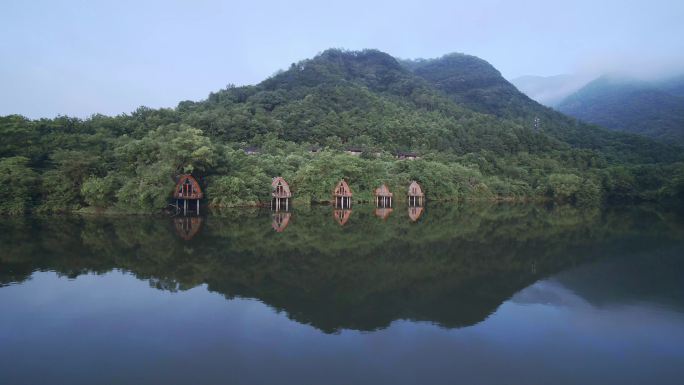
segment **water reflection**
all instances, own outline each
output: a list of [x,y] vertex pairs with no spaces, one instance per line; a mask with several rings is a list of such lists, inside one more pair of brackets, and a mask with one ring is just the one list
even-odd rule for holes
[[[272,214],[268,211],[230,211],[207,217],[175,218],[173,232],[164,218],[89,218],[65,217],[9,219],[0,223],[4,252],[0,254],[0,285],[26,281],[36,271],[50,270],[71,278],[90,272],[102,273],[117,269],[130,272],[161,290],[180,291],[203,285],[229,299],[237,297],[256,298],[301,323],[312,325],[327,333],[343,329],[372,330],[384,328],[397,319],[424,320],[449,328],[473,325],[484,320],[512,295],[540,279],[599,258],[680,247],[684,231],[679,218],[648,208],[606,211],[519,205],[473,206],[463,207],[431,205],[430,215],[421,219],[421,226],[412,226],[406,217],[386,215],[379,221],[374,207],[357,206],[353,223],[348,223],[351,210],[333,210],[335,222],[329,220],[329,208],[324,207]],[[662,262],[662,271],[683,272],[681,262],[665,258]],[[296,226],[288,226],[292,216],[298,217]],[[287,237],[275,236],[287,227]],[[419,216],[423,207],[413,207]],[[610,282],[602,278],[590,282]],[[594,292],[609,292],[598,287]],[[644,282],[638,286],[656,286]]]
[[381,208],[376,208],[374,211],[374,215],[384,220],[387,220],[391,213],[392,213],[393,209],[389,207],[379,207]]
[[82,217],[6,218],[0,222],[0,380],[3,384],[181,383],[390,384],[451,384],[455,382],[492,384],[681,383],[684,355],[684,221],[670,212],[647,207],[601,210],[525,205],[439,206],[431,202],[429,211],[416,226],[404,215],[389,215],[378,221],[376,207],[355,205],[354,219],[341,228],[326,206],[274,215],[270,210],[228,210],[201,218]]
[[424,211],[424,207],[422,206],[409,206],[408,209],[408,214],[410,219],[414,222],[418,221],[422,215]]
[[348,222],[351,215],[352,211],[351,209],[333,209],[333,217],[337,223],[341,226],[343,226]]
[[203,219],[202,217],[176,217],[173,219],[175,230],[179,237],[185,240],[190,240],[197,235],[202,225]]
[[272,213],[272,228],[277,232],[282,232],[286,229],[289,224],[292,213],[288,212],[279,211]]

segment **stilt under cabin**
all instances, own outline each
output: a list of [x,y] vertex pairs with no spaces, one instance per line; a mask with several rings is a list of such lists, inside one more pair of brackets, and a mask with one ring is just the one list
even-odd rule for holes
[[375,200],[376,207],[381,208],[392,208],[392,198],[393,194],[389,190],[387,186],[383,183],[380,187],[376,188],[374,192]]
[[194,205],[196,209],[195,213],[199,215],[200,209],[200,201],[203,197],[203,193],[197,180],[191,174],[183,174],[178,177],[176,186],[174,192],[174,197],[176,200],[176,214],[181,210],[181,203],[182,205],[183,215],[187,215],[188,209],[193,210]]

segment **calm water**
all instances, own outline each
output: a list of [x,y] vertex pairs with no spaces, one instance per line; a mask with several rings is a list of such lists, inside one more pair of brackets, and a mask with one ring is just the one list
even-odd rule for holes
[[0,384],[176,383],[181,384],[471,384],[684,384],[684,217],[647,207],[600,210],[583,210],[520,205],[442,207],[431,205],[421,213],[400,206],[391,212],[375,212],[368,206],[355,207],[351,212],[335,212],[328,206],[274,216],[268,211],[227,211],[201,218],[91,218],[63,217],[3,219],[0,226]]

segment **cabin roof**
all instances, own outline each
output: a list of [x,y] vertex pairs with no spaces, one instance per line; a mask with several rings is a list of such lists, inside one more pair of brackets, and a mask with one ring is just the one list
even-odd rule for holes
[[[190,174],[182,174],[177,177],[176,181],[176,185],[173,194],[174,198],[179,199],[203,199],[203,194],[202,190],[196,179]],[[187,183],[191,185],[190,191],[183,189],[183,185]]]
[[412,181],[408,189],[408,195],[411,196],[424,196],[424,193],[419,183],[415,181]]
[[[281,177],[274,177],[272,181],[272,196],[280,198],[288,198],[292,196],[291,191],[287,182]],[[276,191],[278,186],[282,186],[282,191]]]
[[352,192],[347,183],[344,179],[338,182],[333,192],[333,195],[336,196],[350,197],[352,196]]
[[285,181],[283,177],[277,176],[279,177],[274,177],[272,180],[272,187],[274,187],[278,185],[278,182],[281,182],[282,185],[289,186],[287,182]]
[[376,188],[374,194],[376,195],[374,196],[392,197],[393,195],[389,190],[387,186],[383,183],[380,187]]

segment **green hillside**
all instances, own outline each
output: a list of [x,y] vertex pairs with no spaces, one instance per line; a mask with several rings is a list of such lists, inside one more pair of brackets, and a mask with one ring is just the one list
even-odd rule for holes
[[[207,203],[219,207],[268,202],[271,177],[282,174],[291,184],[299,203],[327,201],[335,181],[347,177],[357,200],[370,200],[372,189],[386,182],[400,201],[409,180],[421,181],[430,199],[549,200],[579,204],[597,204],[605,200],[680,199],[683,187],[682,148],[585,124],[536,103],[519,92],[488,63],[472,56],[453,54],[435,60],[400,61],[378,50],[350,51],[328,50],[313,58],[302,61],[256,85],[240,87],[229,86],[198,102],[183,101],[174,109],[151,109],[142,107],[132,113],[113,117],[96,115],[84,120],[66,117],[32,120],[15,115],[0,118],[0,128],[4,139],[0,145],[0,179],[13,190],[0,205],[0,211],[14,213],[36,210],[47,212],[87,209],[154,212],[167,207],[175,174],[192,171],[206,188]],[[397,160],[396,151],[416,151],[419,160]],[[351,146],[364,152],[359,158],[344,153]],[[258,155],[246,155],[244,148],[259,147]]]

